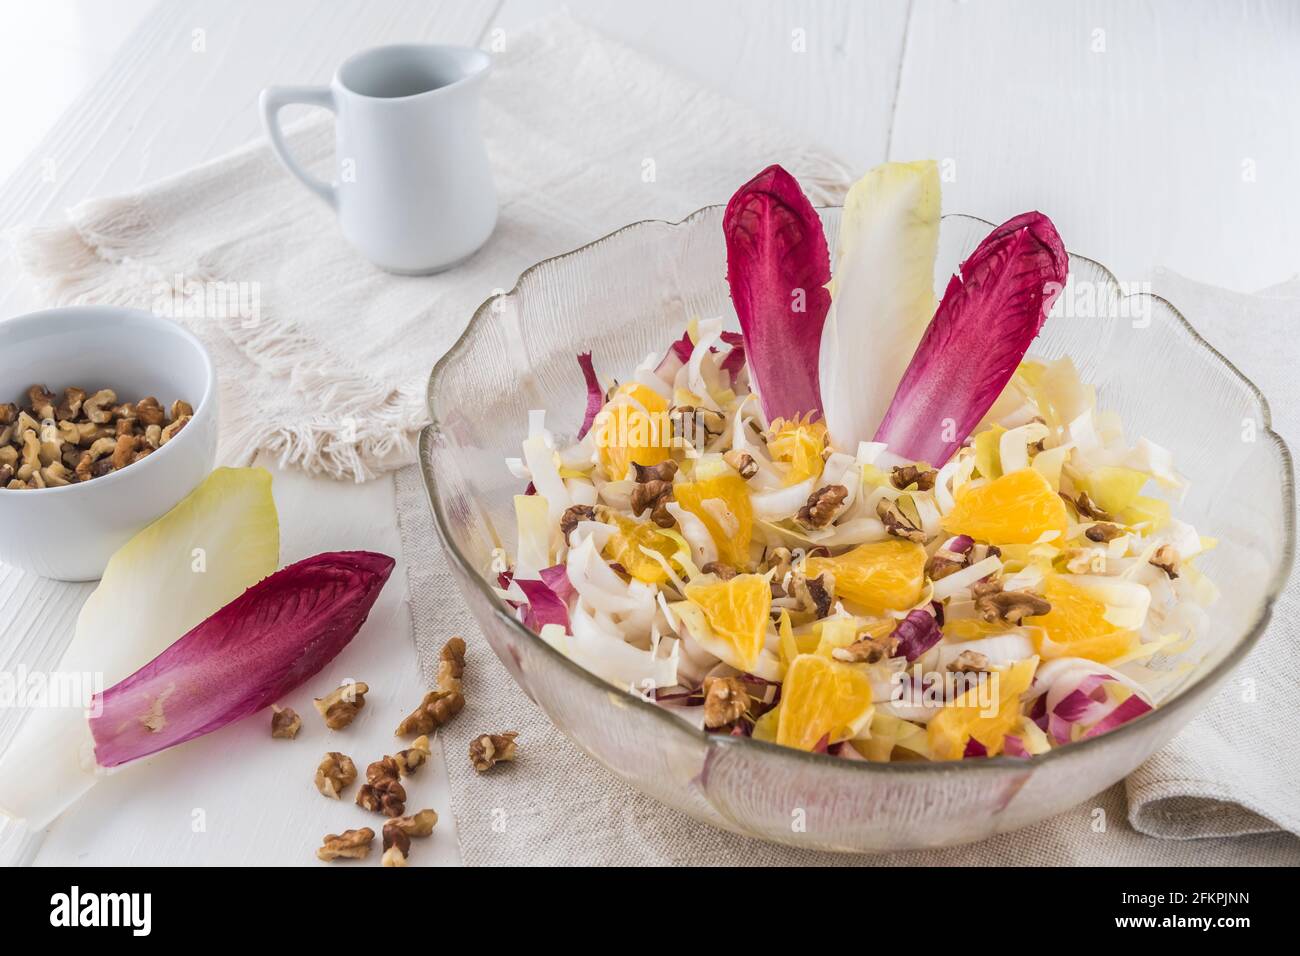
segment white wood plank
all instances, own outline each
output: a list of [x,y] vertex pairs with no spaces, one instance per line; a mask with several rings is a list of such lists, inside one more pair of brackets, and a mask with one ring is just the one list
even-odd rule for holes
[[1295,275],[1300,265],[1300,182],[1294,164],[1300,154],[1299,57],[1300,6],[1283,2],[1232,4],[1162,0],[1147,3],[1063,2],[1012,3],[917,0],[912,10],[891,145],[891,159],[934,157],[953,161],[956,181],[944,183],[944,208],[1000,221],[1029,208],[1052,216],[1069,247],[1110,265],[1123,281],[1144,281],[1160,266],[1239,291],[1252,291]]
[[601,2],[597,0],[506,0],[493,26],[508,43],[509,31],[562,6],[578,19],[678,70],[682,74],[770,116],[774,122],[807,134],[809,143],[831,150],[853,166],[863,170],[883,160],[907,13],[907,0],[798,2],[791,0],[660,0],[652,5]]

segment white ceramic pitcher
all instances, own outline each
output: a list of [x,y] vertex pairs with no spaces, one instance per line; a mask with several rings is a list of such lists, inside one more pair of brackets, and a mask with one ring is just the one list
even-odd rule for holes
[[[497,221],[497,201],[486,151],[478,126],[478,96],[491,62],[487,54],[475,48],[439,45],[395,45],[370,49],[352,56],[339,67],[329,87],[288,86],[267,88],[260,96],[261,119],[277,157],[292,174],[336,211],[344,237],[375,266],[398,274],[426,274],[448,268],[467,258],[487,240]],[[324,107],[336,113],[335,182],[328,184],[306,173],[287,151],[278,119],[278,112],[289,103]]]

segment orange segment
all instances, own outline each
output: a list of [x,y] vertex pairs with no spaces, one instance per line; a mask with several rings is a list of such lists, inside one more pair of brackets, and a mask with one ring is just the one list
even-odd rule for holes
[[[996,687],[969,689],[950,705],[940,709],[928,725],[928,738],[933,759],[959,759],[963,756],[968,739],[973,737],[986,747],[989,756],[994,756],[1002,751],[1005,736],[1019,725],[1022,707],[1019,697],[1030,686],[1038,661],[1036,657],[1017,662],[1003,671],[990,675],[989,681],[996,677]],[[998,704],[995,713],[990,714],[991,695],[996,690]]]
[[1046,658],[1068,656],[1085,658],[1104,663],[1126,653],[1132,648],[1135,638],[1134,632],[1119,628],[1105,620],[1106,605],[1086,589],[1070,582],[1063,575],[1049,575],[1044,584],[1043,594],[1052,607],[1047,615],[1026,618],[1025,623],[1043,630],[1033,632],[1033,640],[1041,655]]
[[1007,474],[979,487],[963,489],[958,493],[954,507],[942,521],[943,530],[952,535],[964,534],[981,541],[998,544],[1032,544],[1045,532],[1056,531],[1063,537],[1069,527],[1069,517],[1064,503],[1041,473],[1030,467]]
[[854,735],[872,712],[872,693],[870,680],[864,669],[812,654],[797,656],[788,669],[783,686],[776,743],[810,752],[824,736],[834,743]]
[[771,589],[765,575],[741,574],[725,582],[687,584],[685,595],[687,600],[701,609],[712,632],[712,640],[706,638],[700,641],[706,650],[742,671],[752,671],[764,646],[771,604]]
[[811,557],[806,562],[806,575],[812,578],[829,571],[834,577],[837,596],[871,611],[899,610],[911,607],[920,599],[924,585],[925,551],[920,544],[899,539],[891,539],[886,541],[865,543],[837,557]]
[[703,522],[718,548],[720,561],[740,569],[750,564],[749,548],[753,529],[753,514],[746,482],[733,472],[724,472],[715,476],[692,482],[677,482],[674,487],[674,496],[681,507],[695,515]]
[[613,401],[604,408],[596,420],[595,438],[599,459],[609,480],[622,480],[626,478],[632,463],[650,466],[661,463],[671,457],[672,433],[668,416],[669,406],[667,400],[646,386],[629,382],[618,389],[615,397],[624,396],[632,401]]
[[609,561],[617,563],[633,578],[651,584],[663,584],[668,578],[666,570],[658,561],[641,551],[642,547],[650,548],[668,559],[672,558],[676,550],[674,543],[658,533],[656,527],[647,523],[640,523],[615,513],[610,518],[618,527],[618,532],[610,537],[603,550],[604,555]]
[[768,452],[774,460],[789,464],[789,469],[783,482],[787,485],[793,485],[821,475],[824,465],[822,455],[826,442],[827,428],[823,421],[813,422],[810,414],[807,419],[775,420],[769,430]]
[[947,620],[941,629],[945,637],[957,641],[967,641],[1005,634],[1015,631],[1014,627],[1002,622],[986,622],[979,618],[960,618]]

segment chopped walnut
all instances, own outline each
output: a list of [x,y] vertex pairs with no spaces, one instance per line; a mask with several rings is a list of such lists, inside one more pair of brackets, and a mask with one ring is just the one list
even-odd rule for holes
[[705,564],[700,567],[700,571],[704,574],[711,574],[716,575],[721,581],[727,581],[732,579],[737,576],[737,571],[734,567],[719,561],[713,561]]
[[767,551],[758,567],[759,573],[765,573],[772,572],[771,583],[773,597],[785,597],[784,584],[786,577],[792,572],[792,553],[785,547],[776,547]]
[[317,768],[315,779],[315,784],[319,792],[330,798],[339,799],[342,792],[357,779],[357,769],[351,758],[341,752],[328,752]]
[[847,496],[848,490],[844,485],[832,484],[814,490],[803,507],[797,513],[796,520],[806,528],[815,529],[824,528],[833,521]]
[[1114,524],[1104,522],[1091,525],[1085,532],[1085,537],[1094,542],[1105,543],[1123,536],[1128,532]]
[[355,801],[357,805],[367,810],[380,813],[389,817],[396,817],[402,815],[405,809],[406,791],[395,776],[382,776],[377,779],[362,786],[359,790]]
[[674,526],[675,520],[666,508],[667,503],[672,500],[673,488],[673,480],[678,468],[677,463],[671,459],[654,466],[646,466],[633,462],[634,474],[636,483],[631,494],[631,507],[634,515],[639,516],[649,509],[651,519],[656,525],[666,528]]
[[874,636],[867,635],[844,647],[833,649],[831,653],[834,659],[851,663],[875,663],[896,655],[899,642],[893,635]]
[[466,642],[460,636],[454,636],[445,643],[440,652],[439,663],[436,678],[436,686],[438,690],[448,693],[461,693],[466,649]]
[[1158,547],[1150,559],[1149,563],[1165,572],[1169,579],[1175,579],[1179,577],[1179,567],[1180,557],[1177,551],[1173,546],[1166,544]]
[[963,650],[955,659],[948,664],[948,671],[956,673],[970,673],[987,671],[989,667],[989,660],[986,654],[977,651]]
[[1105,573],[1106,567],[1106,553],[1101,549],[1086,547],[1067,549],[1062,555],[1067,571],[1074,574]]
[[757,474],[758,468],[757,462],[749,453],[736,449],[732,449],[723,454],[724,461],[738,473],[742,479],[748,480]]
[[814,614],[816,618],[824,617],[830,612],[833,602],[833,579],[824,574],[811,579],[801,574],[796,574],[791,577],[790,592],[800,603],[801,609]]
[[706,728],[716,729],[732,725],[747,713],[751,699],[743,681],[737,677],[711,677],[705,679],[704,722]]
[[369,854],[376,833],[370,828],[346,830],[343,834],[329,834],[324,837],[323,844],[317,851],[318,858],[324,861],[332,861],[342,859],[361,859]]
[[338,730],[344,728],[350,724],[365,704],[364,696],[369,690],[367,683],[348,681],[325,697],[314,699],[316,708],[323,718],[327,727],[332,730]]
[[385,867],[406,867],[410,849],[410,838],[400,829],[385,825],[383,829],[383,847],[384,851],[380,864]]
[[166,414],[156,398],[152,396],[147,396],[135,404],[135,416],[144,426],[155,425],[162,426],[166,421]]
[[417,769],[429,760],[431,753],[428,737],[422,734],[414,740],[411,747],[398,752],[393,758],[400,776],[404,777],[412,775]]
[[291,708],[283,708],[274,704],[272,708],[271,734],[272,738],[287,739],[292,739],[296,737],[302,726],[301,717]]
[[[726,426],[726,419],[716,410],[691,406],[676,406],[671,411],[670,418],[675,436],[683,442],[692,443],[701,447],[709,441],[722,434]],[[703,441],[697,441],[702,435]]]
[[438,814],[433,809],[424,809],[412,815],[396,817],[386,822],[384,826],[384,830],[393,829],[398,830],[409,837],[416,838],[428,837],[432,832],[438,820]]
[[1095,504],[1086,492],[1081,491],[1073,498],[1062,492],[1061,497],[1074,506],[1080,517],[1095,521],[1112,522],[1113,518],[1109,513],[1103,510]]
[[434,690],[426,693],[418,707],[404,718],[398,726],[395,733],[398,737],[412,734],[427,735],[450,720],[464,708],[464,696],[460,693]]
[[519,732],[505,732],[500,734],[484,734],[477,737],[470,743],[469,752],[471,762],[476,772],[485,772],[500,762],[515,760],[517,750],[516,739]]
[[1042,597],[1027,591],[999,591],[978,596],[975,601],[976,608],[983,620],[990,623],[1000,622],[1019,627],[1025,618],[1044,615],[1050,612],[1051,604]]
[[958,571],[967,566],[970,557],[969,552],[963,553],[952,551],[945,548],[939,548],[926,562],[925,572],[931,581],[938,581]]
[[594,507],[583,505],[573,505],[566,510],[561,517],[560,526],[566,545],[570,543],[569,537],[580,521],[596,521],[596,513]]
[[[8,402],[0,406],[0,485],[11,488],[50,488],[88,481],[129,466],[148,456],[161,444],[167,416],[155,398],[149,396],[139,402],[118,404],[115,391],[103,388],[91,395],[77,386],[64,388],[61,399],[43,385],[32,385],[26,392],[26,408]],[[158,436],[157,442],[148,439],[154,430]],[[156,423],[144,429],[145,420]]]
[[914,484],[919,491],[928,491],[933,490],[938,472],[932,469],[924,470],[913,464],[904,466],[895,466],[892,470],[891,481],[895,488],[903,490]]
[[909,496],[902,496],[896,500],[882,498],[877,502],[876,509],[877,516],[884,526],[887,533],[898,538],[922,544],[926,543],[927,536],[922,527],[920,519],[914,504]]
[[386,756],[377,761],[373,762],[367,766],[366,775],[367,784],[375,784],[381,781],[390,779],[397,780],[400,775],[399,767],[394,757]]

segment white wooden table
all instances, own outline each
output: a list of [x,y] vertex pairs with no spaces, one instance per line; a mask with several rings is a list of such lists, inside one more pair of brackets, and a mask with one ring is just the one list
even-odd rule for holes
[[[944,171],[945,208],[999,220],[1030,207],[1048,210],[1073,249],[1106,261],[1123,281],[1144,281],[1164,268],[1243,292],[1282,283],[1300,271],[1300,109],[1294,102],[1300,83],[1300,5],[1284,2],[985,2],[949,0],[796,3],[773,0],[661,0],[653,6],[570,0],[573,15],[786,124],[864,169],[885,159],[938,158]],[[148,1],[53,0],[0,12],[6,126],[12,130],[0,166],[12,173],[0,192],[0,227],[56,219],[61,209],[87,197],[124,191],[222,154],[259,134],[254,106],[259,88],[272,83],[320,83],[352,51],[384,42],[427,40],[487,45],[559,5],[553,0],[170,0],[151,10]],[[390,748],[392,719],[418,692],[401,565],[361,636],[326,674],[364,679],[377,688],[361,720],[329,746],[318,724],[293,744],[242,746],[267,732],[257,716],[203,744],[180,749],[100,785],[39,842],[0,828],[0,856],[49,863],[277,864],[308,862],[321,833],[364,823],[360,810],[323,801],[309,782],[321,750],[340,748],[366,761]],[[341,546],[399,554],[391,478],[353,487],[276,471],[285,561]],[[0,589],[17,587],[48,622],[40,640],[18,647],[0,631],[0,667],[53,668],[70,632],[76,601],[49,607],[44,585],[0,575]],[[458,861],[441,766],[432,766],[414,783],[411,805],[431,805],[443,815],[438,834],[411,861],[444,864]],[[0,317],[25,312],[33,296],[0,260]],[[12,732],[14,715],[0,713],[0,747]],[[289,702],[310,710],[305,692]]]

